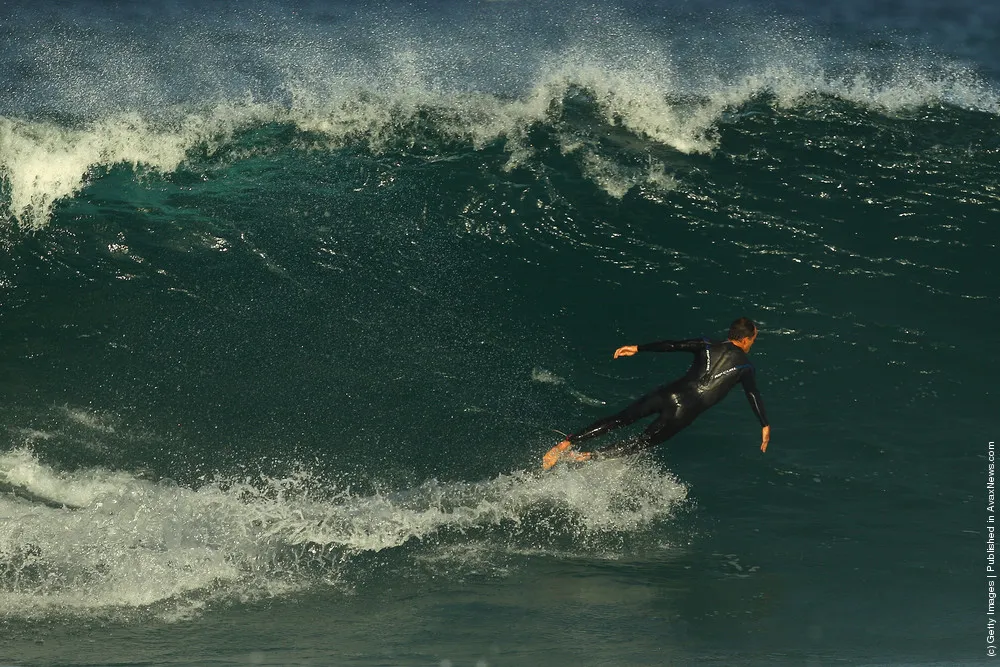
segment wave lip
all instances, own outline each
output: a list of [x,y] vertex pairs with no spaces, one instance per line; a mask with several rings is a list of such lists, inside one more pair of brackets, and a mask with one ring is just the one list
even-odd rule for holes
[[38,228],[46,225],[57,202],[75,196],[91,179],[100,177],[101,172],[118,165],[126,165],[138,175],[148,172],[173,173],[186,160],[190,151],[197,146],[211,147],[231,136],[235,130],[268,120],[268,112],[256,105],[236,109],[226,104],[206,114],[191,113],[175,124],[167,124],[151,121],[138,112],[117,114],[80,128],[71,128],[44,121],[27,121],[0,117],[0,179],[3,183],[5,200],[0,207],[0,212],[25,226]]
[[[4,181],[0,213],[21,225],[38,228],[48,223],[58,202],[76,196],[87,183],[118,164],[138,173],[172,174],[196,154],[208,155],[239,140],[240,133],[271,124],[288,125],[317,140],[302,144],[335,150],[349,141],[360,141],[376,152],[441,138],[479,149],[500,142],[509,155],[508,169],[528,162],[535,152],[530,130],[542,125],[555,134],[564,153],[578,155],[583,172],[612,196],[620,199],[633,185],[644,183],[670,190],[674,177],[653,159],[644,169],[624,168],[601,150],[601,139],[614,129],[624,131],[649,145],[683,153],[708,153],[718,148],[719,123],[731,112],[766,95],[780,108],[800,105],[829,96],[885,113],[943,103],[997,115],[1000,104],[996,90],[969,68],[952,62],[898,52],[887,62],[875,62],[865,53],[842,52],[827,41],[762,24],[756,33],[745,27],[714,37],[717,52],[685,54],[682,40],[637,29],[633,35],[618,24],[619,41],[585,33],[594,39],[566,37],[560,46],[530,45],[470,79],[460,76],[456,85],[442,83],[463,58],[484,57],[483,46],[446,38],[443,45],[411,39],[389,45],[360,64],[350,46],[330,42],[331,55],[318,48],[321,38],[290,40],[288,53],[272,53],[273,62],[261,63],[271,82],[268,96],[220,90],[198,102],[156,103],[171,96],[151,96],[146,105],[125,110],[113,101],[72,125],[8,115],[0,118],[0,180]],[[580,99],[589,110],[590,118],[573,118]],[[214,66],[224,68],[232,61],[219,59]],[[216,71],[214,77],[225,81],[227,71]]]

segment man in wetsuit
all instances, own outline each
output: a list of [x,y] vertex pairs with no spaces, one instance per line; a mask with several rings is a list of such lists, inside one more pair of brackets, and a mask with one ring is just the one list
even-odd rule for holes
[[[693,353],[694,361],[684,376],[646,395],[617,414],[599,420],[580,432],[570,435],[543,457],[543,469],[548,469],[560,460],[583,461],[600,456],[614,456],[632,453],[652,447],[670,438],[690,424],[703,412],[720,401],[737,383],[741,383],[752,408],[762,427],[761,451],[765,452],[769,441],[770,429],[762,401],[756,386],[754,369],[746,357],[757,336],[757,326],[744,316],[731,324],[727,342],[712,342],[705,338],[676,341],[666,341],[620,347],[614,354],[614,358],[633,355],[637,352],[656,352],[685,351]],[[575,452],[572,446],[656,413],[660,413],[639,437],[592,452]]]

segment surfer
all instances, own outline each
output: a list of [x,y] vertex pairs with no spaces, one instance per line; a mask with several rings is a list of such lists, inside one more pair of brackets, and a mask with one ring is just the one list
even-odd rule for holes
[[[674,341],[667,340],[639,345],[629,345],[618,348],[613,355],[615,359],[643,352],[687,351],[693,353],[694,361],[684,376],[644,396],[617,414],[598,420],[583,430],[569,436],[543,456],[543,469],[551,468],[558,460],[583,461],[598,457],[624,455],[650,448],[670,438],[692,423],[700,414],[723,399],[736,384],[740,383],[762,428],[761,452],[765,452],[769,442],[770,430],[764,407],[755,382],[755,370],[746,357],[758,334],[757,325],[747,318],[742,317],[731,323],[727,341],[713,342],[706,338]],[[573,446],[617,428],[631,424],[655,413],[660,414],[639,436],[592,452],[576,452]]]

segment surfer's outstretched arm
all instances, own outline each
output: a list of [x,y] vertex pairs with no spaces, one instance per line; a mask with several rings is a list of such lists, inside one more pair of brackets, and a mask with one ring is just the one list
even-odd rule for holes
[[666,340],[638,345],[631,345],[623,346],[617,349],[614,354],[614,358],[618,358],[624,356],[631,356],[639,352],[661,352],[684,351],[697,353],[705,348],[706,344],[706,339],[691,339],[687,340]]
[[744,390],[752,409],[760,422],[762,429],[762,436],[761,451],[766,452],[770,437],[770,428],[763,402],[761,398],[755,382],[755,371],[751,367],[748,372],[743,373],[741,380]]

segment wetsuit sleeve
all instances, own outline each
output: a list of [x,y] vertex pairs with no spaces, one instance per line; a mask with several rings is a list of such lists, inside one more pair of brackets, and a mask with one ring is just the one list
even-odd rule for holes
[[755,370],[751,367],[742,374],[741,382],[749,402],[762,427],[768,426],[769,424],[763,402],[756,385],[755,376]]
[[686,351],[696,353],[706,348],[706,339],[691,339],[689,340],[666,340],[638,345],[637,348],[639,352],[661,352]]

